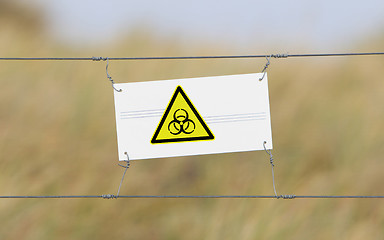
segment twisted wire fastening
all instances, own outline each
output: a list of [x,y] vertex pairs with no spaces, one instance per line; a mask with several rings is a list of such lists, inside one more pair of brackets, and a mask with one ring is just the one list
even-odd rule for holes
[[275,55],[269,55],[271,56],[267,57],[266,56],[267,62],[262,71],[263,75],[260,79],[259,77],[259,81],[262,81],[264,79],[266,72],[266,71],[270,64],[270,58],[274,56]]
[[127,160],[124,162],[126,162],[126,166],[124,166],[120,164],[117,164],[120,166],[125,168],[125,170],[122,177],[118,190],[117,195],[115,196],[119,197],[120,190],[124,179],[126,173],[128,168],[130,167],[130,163],[129,156],[127,152],[123,153],[127,156]]
[[106,195],[102,195],[100,196],[104,199],[116,199],[117,197],[117,196],[110,194],[104,194]]
[[270,162],[272,170],[272,173],[273,187],[275,195],[275,196],[278,200],[279,196],[277,194],[276,188],[275,186],[274,171],[273,155],[272,154],[270,149],[269,152],[266,148],[265,144],[268,142],[264,141],[263,144],[264,149],[270,157]]
[[[108,80],[112,83],[112,87],[115,91],[120,92],[122,92],[122,89],[116,89],[114,86],[115,83],[111,76],[109,75],[108,70],[109,63],[109,59],[108,57],[106,58],[101,58],[101,59],[105,61],[105,59],[106,59],[107,63],[106,68],[106,72]],[[97,59],[99,59],[98,57]]]
[[107,59],[108,58],[102,57],[97,57],[93,56],[92,59],[94,61],[106,61]]
[[288,58],[288,54],[272,54],[271,56],[274,58]]
[[296,195],[281,195],[276,198],[278,199],[280,198],[285,199],[292,199],[296,198]]

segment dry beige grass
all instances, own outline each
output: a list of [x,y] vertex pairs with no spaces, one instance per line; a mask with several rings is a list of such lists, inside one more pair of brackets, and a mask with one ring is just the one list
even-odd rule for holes
[[[0,62],[0,191],[1,195],[98,194],[115,193],[123,170],[116,165],[117,153],[114,119],[113,93],[105,75],[105,62],[6,62]],[[380,57],[358,57],[352,58],[274,60],[269,70],[270,93],[277,189],[280,194],[338,194],[351,194],[383,195],[384,169],[383,155],[384,131],[384,93],[384,59]],[[175,200],[157,199],[99,200],[0,200],[0,239],[234,239],[384,239],[384,206],[380,200],[258,200],[221,199]],[[134,162],[128,171],[121,194],[273,194],[268,156],[263,152],[243,153],[189,157]],[[12,28],[3,28],[0,33],[1,56],[148,56],[181,55],[186,54],[171,42],[157,42],[149,36],[127,37],[123,44],[101,52],[74,51],[57,47],[42,38],[26,35]],[[263,67],[265,60],[216,60],[212,61],[173,61],[111,62],[110,73],[117,82],[140,81],[256,72]],[[188,52],[193,55],[217,53],[221,49],[205,47]],[[382,41],[376,49],[382,49]]]

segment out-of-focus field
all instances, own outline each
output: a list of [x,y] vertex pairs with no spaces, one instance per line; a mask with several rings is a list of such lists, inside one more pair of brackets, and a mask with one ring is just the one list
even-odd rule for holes
[[[117,164],[117,151],[114,112],[113,91],[106,78],[104,62],[68,61],[0,61],[0,195],[96,195],[116,193],[123,171]],[[340,57],[273,60],[268,72],[277,188],[278,194],[315,195],[384,195],[384,106],[384,57]],[[26,200],[2,199],[0,203],[0,239],[297,239],[384,239],[384,200],[325,200],[297,199],[293,200],[219,199],[120,199],[114,200],[92,199],[33,199]],[[202,195],[219,194],[250,195],[273,195],[272,182],[268,154],[261,151],[254,152],[136,161],[128,171],[121,191],[122,195],[169,194]],[[32,24],[8,22],[2,18],[0,32],[0,56],[5,57],[36,56],[40,57],[105,56],[162,56],[227,54],[230,50],[214,46],[196,46],[187,52],[175,42],[154,40],[150,34],[138,33],[127,37],[118,44],[99,52],[61,47],[36,34]],[[243,60],[209,60],[110,62],[110,73],[116,82],[128,82],[260,72],[265,63],[265,59]],[[368,50],[382,50],[384,46],[380,38],[365,45]]]

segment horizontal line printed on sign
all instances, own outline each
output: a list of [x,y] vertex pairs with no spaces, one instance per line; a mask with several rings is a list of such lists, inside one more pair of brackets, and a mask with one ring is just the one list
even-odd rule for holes
[[[209,116],[203,116],[203,119],[205,119],[206,123],[218,123],[231,122],[244,121],[261,120],[265,120],[266,118],[266,114],[265,112],[261,112],[259,113],[254,113],[232,114],[223,115]],[[128,119],[147,118],[160,117],[163,115],[164,109],[160,110],[147,110],[139,111],[125,112],[121,112],[120,117],[122,119]]]
[[264,120],[266,120],[266,118],[249,118],[247,119],[238,119],[218,121],[206,121],[207,124],[225,123],[237,122],[246,121]]
[[214,118],[212,119],[216,118],[233,117],[250,116],[257,116],[264,115],[265,117],[266,113],[264,112],[260,112],[258,113],[250,113],[234,114],[223,115],[211,116],[204,116],[205,119]]
[[265,112],[261,112],[259,113],[254,113],[234,114],[222,115],[214,116],[210,116],[204,117],[206,120],[206,124],[223,123],[235,122],[244,121],[264,120],[266,120],[266,114]]
[[157,111],[155,112],[159,111],[163,111],[166,109],[152,109],[150,110],[143,110],[127,111],[123,111],[119,113],[122,114],[126,114],[137,113],[148,112],[152,112]]
[[120,119],[127,119],[142,118],[155,117],[162,116],[162,115],[165,110],[166,109],[155,109],[151,110],[147,110],[133,111],[120,112]]

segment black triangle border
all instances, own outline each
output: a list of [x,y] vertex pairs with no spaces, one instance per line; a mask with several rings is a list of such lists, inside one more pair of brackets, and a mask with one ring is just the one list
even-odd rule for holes
[[[206,140],[213,140],[214,136],[200,115],[181,87],[182,86],[177,86],[177,87],[174,94],[173,95],[171,100],[167,107],[166,111],[165,111],[161,120],[151,140],[151,144],[162,143],[183,142],[193,141]],[[158,140],[157,137],[174,103],[176,98],[179,93],[180,93],[202,125],[206,132],[207,132],[208,136],[198,137],[188,137],[169,139],[162,139]]]

